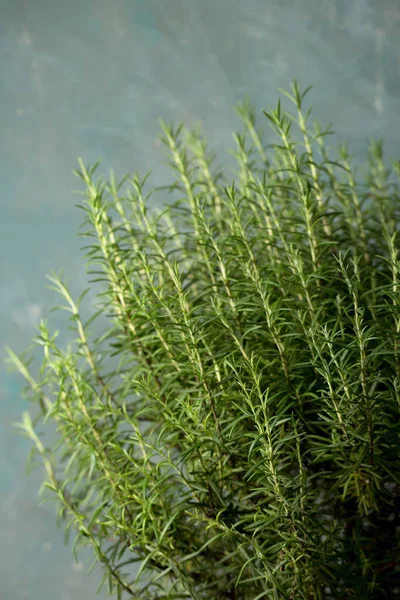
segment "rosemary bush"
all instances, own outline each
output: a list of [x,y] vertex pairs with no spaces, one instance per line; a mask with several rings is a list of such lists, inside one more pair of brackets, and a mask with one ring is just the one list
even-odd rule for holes
[[[400,314],[398,240],[399,205],[398,164],[393,171],[384,166],[382,143],[371,142],[368,173],[358,182],[347,147],[341,146],[333,161],[325,144],[326,130],[308,124],[309,111],[303,109],[305,95],[294,82],[289,97],[295,105],[294,116],[284,112],[279,101],[276,109],[264,113],[280,142],[266,146],[256,127],[254,111],[247,101],[236,107],[246,132],[234,135],[239,168],[232,183],[216,168],[200,131],[161,125],[177,181],[160,189],[180,195],[161,210],[151,207],[144,180],[137,175],[117,183],[113,175],[105,182],[81,162],[78,174],[85,184],[83,208],[89,245],[85,248],[93,284],[99,283],[96,311],[87,323],[61,276],[50,277],[70,313],[77,340],[64,351],[43,320],[35,344],[43,347],[44,360],[37,379],[30,372],[27,359],[9,351],[10,359],[29,382],[30,396],[39,410],[33,419],[27,411],[19,425],[33,441],[47,474],[45,486],[57,500],[67,529],[76,530],[74,550],[89,544],[104,567],[104,581],[119,598],[212,600],[393,598],[399,596],[400,578],[400,420]],[[47,448],[37,428],[47,421],[58,424],[55,448]],[[91,323],[98,317],[105,331],[95,339],[89,332]]]

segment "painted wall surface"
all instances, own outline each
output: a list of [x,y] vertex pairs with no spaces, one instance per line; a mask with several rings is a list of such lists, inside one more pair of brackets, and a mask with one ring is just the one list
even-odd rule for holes
[[[155,140],[159,132],[158,118],[191,124],[200,120],[213,148],[222,153],[231,146],[231,131],[240,126],[231,106],[247,94],[259,111],[276,103],[279,87],[287,88],[295,77],[303,87],[315,84],[310,97],[316,117],[325,124],[333,121],[340,143],[350,139],[350,149],[363,158],[369,136],[385,137],[388,156],[400,159],[400,5],[398,0],[137,0],[0,0],[0,327],[1,359],[6,343],[19,352],[28,345],[39,320],[58,299],[46,287],[45,273],[64,266],[73,294],[81,292],[86,282],[77,232],[81,217],[71,190],[79,185],[71,173],[79,155],[88,163],[102,157],[104,169],[113,168],[119,176],[128,171],[153,171],[152,184],[160,184],[167,173],[160,147]],[[75,564],[70,548],[63,546],[63,534],[56,526],[54,508],[50,502],[38,507],[37,494],[43,472],[37,470],[27,479],[23,473],[30,444],[10,427],[27,407],[21,396],[21,379],[7,372],[1,360],[0,375],[0,600],[81,600],[96,597],[99,569],[87,576],[85,563]],[[64,328],[56,315],[51,321],[52,326]]]

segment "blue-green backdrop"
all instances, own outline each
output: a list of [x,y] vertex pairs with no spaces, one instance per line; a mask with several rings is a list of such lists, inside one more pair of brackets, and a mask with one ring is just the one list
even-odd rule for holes
[[[277,101],[278,90],[297,78],[302,86],[315,85],[310,98],[319,121],[334,123],[338,141],[350,140],[350,149],[363,159],[369,136],[385,137],[388,156],[400,158],[400,0],[0,0],[0,323],[1,359],[7,343],[19,352],[27,346],[39,320],[57,300],[45,286],[45,273],[63,266],[75,294],[85,287],[85,273],[80,257],[80,241],[76,234],[81,216],[70,190],[78,185],[71,173],[79,154],[87,163],[101,157],[104,165],[122,175],[125,171],[154,169],[153,184],[161,183],[166,173],[156,136],[159,132],[158,118],[191,124],[200,120],[214,148],[223,153],[231,144],[231,131],[239,125],[230,107],[247,94],[260,112]],[[81,600],[96,597],[99,570],[86,577],[84,563],[75,564],[70,548],[64,547],[62,533],[55,525],[54,508],[49,502],[39,508],[36,497],[42,474],[36,471],[27,479],[23,470],[30,443],[17,435],[10,425],[26,407],[19,377],[7,372],[0,360],[0,600]],[[65,327],[56,315],[50,323]]]

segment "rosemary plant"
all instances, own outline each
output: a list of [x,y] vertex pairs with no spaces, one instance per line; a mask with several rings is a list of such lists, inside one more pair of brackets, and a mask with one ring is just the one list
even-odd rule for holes
[[[382,143],[371,142],[368,174],[359,182],[346,146],[333,161],[324,142],[329,130],[307,124],[310,111],[303,108],[305,95],[295,82],[288,96],[294,105],[294,115],[284,112],[279,101],[276,109],[263,113],[280,141],[267,147],[256,127],[254,111],[247,100],[236,107],[246,132],[234,135],[239,168],[232,183],[218,170],[200,132],[161,125],[177,181],[157,190],[180,195],[160,210],[152,206],[144,177],[102,180],[81,162],[77,175],[83,180],[86,246],[91,284],[99,284],[95,314],[86,322],[61,276],[49,277],[70,312],[77,339],[64,351],[44,320],[34,343],[43,347],[44,362],[35,380],[26,360],[9,351],[10,358],[29,383],[30,397],[40,409],[34,419],[27,411],[19,425],[32,440],[46,470],[45,486],[57,500],[67,528],[75,531],[74,551],[88,544],[104,567],[104,581],[118,598],[214,600],[324,600],[398,597],[400,585],[400,313],[398,241],[400,169],[384,166]],[[56,423],[58,440],[53,449],[46,447],[38,428],[42,422]],[[90,325],[97,318],[105,329],[95,340]]]

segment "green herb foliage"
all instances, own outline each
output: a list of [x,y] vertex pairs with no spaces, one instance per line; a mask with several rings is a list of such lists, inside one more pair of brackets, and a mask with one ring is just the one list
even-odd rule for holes
[[[360,183],[346,147],[339,147],[338,157],[331,159],[324,141],[329,132],[308,124],[309,111],[303,109],[304,93],[295,82],[288,96],[295,106],[292,116],[280,106],[264,114],[280,142],[266,146],[255,124],[255,112],[247,101],[236,107],[246,131],[234,135],[238,168],[233,183],[216,168],[200,131],[162,124],[163,136],[177,180],[157,191],[174,192],[175,198],[161,210],[151,206],[151,193],[145,192],[147,176],[103,181],[81,162],[77,175],[83,180],[86,246],[91,284],[99,284],[96,311],[87,323],[60,276],[49,278],[63,298],[76,334],[76,341],[64,351],[43,320],[34,344],[42,346],[45,360],[35,380],[26,361],[9,350],[10,359],[29,382],[30,396],[41,410],[34,419],[26,412],[20,426],[32,441],[46,468],[46,486],[57,499],[66,530],[75,530],[74,553],[86,544],[92,546],[96,560],[104,564],[104,582],[118,598],[213,600],[317,600],[395,598],[400,592],[400,351],[400,313],[398,241],[400,165],[384,166],[382,143],[371,142],[368,172]],[[58,443],[48,449],[37,429],[49,421],[57,424]],[[95,318],[104,325],[104,333],[94,340],[89,328]]]

